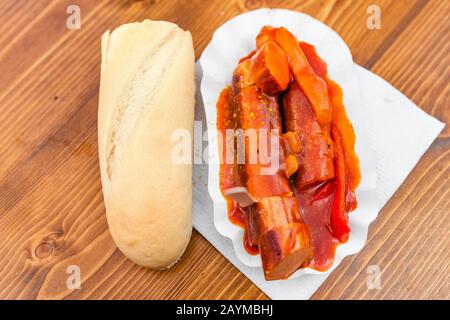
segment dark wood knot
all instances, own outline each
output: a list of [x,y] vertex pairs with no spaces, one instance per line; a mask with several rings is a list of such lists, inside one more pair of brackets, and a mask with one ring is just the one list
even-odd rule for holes
[[44,259],[50,256],[53,252],[55,247],[54,242],[55,241],[50,240],[48,241],[44,241],[42,242],[36,247],[35,252],[36,257],[40,259]]
[[266,6],[266,1],[264,0],[246,0],[245,3],[245,7],[250,10],[253,10],[261,8]]

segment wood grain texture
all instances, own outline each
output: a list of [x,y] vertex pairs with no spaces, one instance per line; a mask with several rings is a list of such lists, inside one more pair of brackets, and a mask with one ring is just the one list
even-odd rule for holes
[[[258,0],[200,0],[104,1],[77,0],[82,16],[81,30],[66,29],[66,9],[73,0],[2,0],[0,34],[0,226],[0,299],[267,299],[266,295],[250,282],[201,236],[195,231],[182,261],[169,271],[149,271],[134,265],[117,250],[109,234],[102,197],[97,156],[97,113],[101,33],[123,23],[147,18],[172,21],[192,32],[197,58],[208,43],[214,30],[230,18],[242,12],[266,6],[286,8],[305,12],[328,24],[342,36],[352,51],[355,61],[385,78],[426,111],[448,124],[450,120],[450,59],[449,0],[317,0],[280,1]],[[447,126],[371,226],[367,245],[358,255],[346,258],[314,295],[312,299],[450,299],[450,293],[450,130]],[[80,266],[82,273],[82,290],[68,290],[66,268],[73,264]],[[382,30],[369,30],[366,25],[368,6],[374,3],[381,7]],[[368,265],[378,265],[382,270],[380,290],[367,290],[367,269]]]

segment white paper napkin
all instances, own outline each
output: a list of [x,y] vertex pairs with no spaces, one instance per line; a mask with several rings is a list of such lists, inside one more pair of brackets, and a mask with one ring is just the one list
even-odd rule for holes
[[[410,100],[384,80],[366,69],[356,65],[357,72],[360,82],[363,100],[367,114],[367,129],[377,161],[377,197],[379,208],[382,208],[404,180],[439,133],[444,128],[445,124],[430,116],[424,112]],[[320,286],[330,274],[306,274],[301,277],[283,281],[275,281],[269,282],[265,280],[261,269],[248,267],[239,261],[235,253],[231,240],[222,236],[216,231],[213,221],[213,204],[208,192],[207,184],[208,178],[208,164],[195,164],[193,174],[193,221],[195,229],[199,232],[236,267],[272,299],[308,299]],[[197,87],[196,120],[202,120],[202,130],[206,131],[206,123],[202,99],[200,94],[199,83],[201,76],[201,69],[197,64]],[[195,152],[202,152],[198,145]]]

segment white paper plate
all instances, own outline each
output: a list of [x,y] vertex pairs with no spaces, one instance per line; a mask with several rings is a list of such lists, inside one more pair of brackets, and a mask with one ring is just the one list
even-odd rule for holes
[[[300,40],[308,42],[315,46],[320,56],[326,61],[330,78],[336,81],[343,89],[345,106],[356,133],[356,151],[360,160],[362,176],[361,183],[356,192],[359,208],[350,214],[350,221],[351,233],[348,242],[337,248],[334,264],[327,272],[331,272],[347,256],[355,253],[362,249],[366,241],[369,225],[376,217],[378,210],[376,202],[376,167],[374,154],[370,146],[371,144],[364,129],[364,122],[371,119],[365,119],[364,106],[361,101],[360,90],[355,68],[350,51],[340,36],[327,26],[307,15],[297,12],[279,9],[261,9],[240,15],[230,20],[220,27],[214,34],[212,40],[204,51],[199,61],[202,69],[201,92],[203,99],[208,127],[209,153],[209,166],[208,189],[214,204],[214,223],[218,232],[232,240],[236,254],[241,261],[248,266],[262,268],[260,256],[251,256],[245,250],[243,244],[243,230],[229,222],[227,215],[227,203],[220,193],[219,184],[219,168],[216,123],[216,103],[221,90],[226,86],[230,84],[233,71],[237,65],[239,59],[254,49],[256,36],[264,25],[283,26],[289,30]],[[296,277],[306,273],[310,274],[321,273],[315,270],[307,268],[296,271],[291,277]]]

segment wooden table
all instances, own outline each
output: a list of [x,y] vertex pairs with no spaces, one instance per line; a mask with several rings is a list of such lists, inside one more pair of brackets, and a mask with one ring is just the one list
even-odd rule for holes
[[[100,37],[103,31],[121,24],[146,18],[172,21],[192,32],[197,58],[208,43],[214,30],[230,18],[245,11],[265,6],[286,8],[305,12],[328,24],[342,36],[352,50],[355,61],[385,78],[427,112],[445,122],[450,123],[449,82],[450,4],[449,0],[324,0],[320,1],[206,0],[99,1],[85,0],[1,0],[0,15],[0,165],[0,298],[39,299],[206,299],[268,299],[265,295],[233,266],[200,235],[195,231],[183,260],[170,270],[162,272],[146,270],[128,261],[115,246],[108,231],[102,197],[97,156],[97,112],[100,58]],[[450,298],[450,203],[450,130],[447,126],[372,225],[367,245],[359,255],[346,258],[314,295],[312,299],[371,299]],[[67,7],[76,3],[81,9],[81,28],[77,30],[66,29]],[[66,288],[67,269],[71,264],[80,266],[82,283],[80,290]],[[376,3],[381,9],[381,29],[367,29],[367,7]],[[369,290],[366,284],[370,264],[381,267],[381,289]]]

